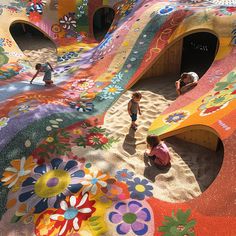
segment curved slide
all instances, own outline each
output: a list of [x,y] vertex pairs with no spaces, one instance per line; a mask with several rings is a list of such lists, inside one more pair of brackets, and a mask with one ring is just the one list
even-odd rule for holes
[[[0,165],[1,176],[1,218],[0,227],[2,235],[178,235],[231,236],[236,235],[236,203],[235,164],[236,151],[235,147],[236,113],[236,47],[236,11],[235,2],[228,0],[182,0],[163,1],[155,0],[57,0],[3,0],[0,4]],[[118,140],[102,126],[106,112],[122,94],[152,70],[159,71],[164,67],[171,71],[178,60],[172,59],[161,65],[161,57],[175,44],[179,42],[186,36],[198,32],[209,32],[218,38],[218,49],[213,62],[194,89],[176,99],[151,125],[148,132],[159,135],[163,138],[174,136],[216,150],[221,141],[224,148],[224,160],[218,176],[208,189],[197,198],[181,203],[172,203],[159,200],[155,190],[155,185],[150,181],[126,168],[121,168],[114,160],[108,160],[105,154]],[[31,25],[42,32],[57,45],[58,61],[54,74],[55,86],[44,88],[41,77],[32,85],[28,84],[35,71],[12,37],[9,28],[16,22]],[[96,11],[104,7],[115,9],[115,17],[108,32],[100,43],[96,43],[93,17]],[[88,156],[96,150],[103,154],[93,160]]]

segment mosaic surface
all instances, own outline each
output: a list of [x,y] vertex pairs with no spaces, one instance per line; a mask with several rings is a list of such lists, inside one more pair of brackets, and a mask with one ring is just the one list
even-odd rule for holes
[[[236,62],[235,35],[236,9],[234,1],[154,0],[126,0],[122,1],[110,0],[62,0],[58,1],[42,0],[3,0],[0,5],[0,102],[0,161],[1,183],[0,207],[1,217],[0,228],[3,235],[105,235],[146,235],[191,236],[236,235],[235,173],[236,85]],[[199,198],[183,203],[174,204],[158,200],[153,194],[154,185],[143,176],[139,176],[127,168],[105,171],[99,168],[88,158],[82,155],[84,149],[91,150],[108,150],[119,141],[102,126],[104,115],[108,109],[130,85],[135,83],[141,75],[170,43],[186,34],[202,28],[215,33],[219,38],[219,50],[211,67],[203,77],[196,89],[178,99],[154,121],[148,132],[161,135],[194,125],[200,125],[210,127],[216,131],[224,144],[224,161],[220,174],[211,187]],[[56,86],[46,89],[41,81],[29,86],[34,71],[7,30],[11,24],[16,19],[31,23],[39,28],[57,44],[58,64],[55,69],[54,76]],[[104,39],[98,44],[93,38],[91,17],[101,6],[109,6],[115,10],[115,18]]]

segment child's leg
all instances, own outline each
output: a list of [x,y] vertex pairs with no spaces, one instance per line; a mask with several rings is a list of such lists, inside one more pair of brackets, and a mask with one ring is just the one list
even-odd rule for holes
[[54,83],[53,82],[52,80],[46,80],[48,81],[43,81],[45,82],[45,86],[49,86]]
[[137,119],[137,114],[132,113],[131,115],[131,119],[132,121],[131,126],[132,128],[136,128],[136,123],[135,122]]
[[164,169],[168,167],[170,167],[171,164],[170,163],[166,165],[163,164],[158,157],[155,157],[155,158],[154,162],[156,167],[160,169]]

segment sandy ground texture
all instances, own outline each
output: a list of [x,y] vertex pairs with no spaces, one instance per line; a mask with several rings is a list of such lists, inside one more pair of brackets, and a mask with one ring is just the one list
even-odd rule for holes
[[[156,78],[146,79],[137,83],[132,89],[124,93],[114,105],[108,111],[105,117],[105,121],[104,125],[109,132],[114,136],[120,138],[120,142],[112,148],[109,158],[113,159],[113,157],[123,163],[118,165],[134,171],[137,175],[144,176],[152,182],[154,186],[154,196],[159,199],[170,202],[183,202],[195,198],[205,191],[214,180],[220,169],[222,162],[222,151],[214,152],[195,144],[188,143],[175,137],[169,138],[165,141],[171,152],[171,167],[166,170],[158,170],[149,159],[144,157],[144,152],[146,148],[146,138],[148,129],[152,121],[162,112],[167,108],[176,97],[174,84],[175,78],[166,77],[164,78]],[[133,91],[140,91],[143,96],[140,103],[142,115],[138,117],[138,129],[135,133],[130,127],[130,118],[127,112],[127,104],[132,95]]]
[[57,52],[55,44],[47,38],[45,37],[40,37],[32,35],[28,33],[17,37],[17,43],[20,48],[27,57],[31,64],[34,69],[37,63],[43,63],[47,62],[51,63],[52,66],[55,66],[57,63]]
[[[170,150],[172,159],[170,168],[165,170],[158,170],[150,160],[144,157],[144,152],[146,148],[146,141],[147,131],[153,120],[171,104],[176,98],[174,82],[177,78],[169,77],[163,78],[152,78],[139,81],[133,88],[122,95],[108,111],[105,117],[105,121],[104,126],[114,137],[119,138],[119,142],[113,145],[112,149],[108,151],[104,151],[87,148],[76,148],[72,151],[79,156],[83,156],[94,163],[97,168],[114,175],[118,168],[127,168],[135,172],[135,175],[144,176],[152,182],[154,187],[154,196],[159,199],[170,202],[182,202],[198,197],[213,182],[221,167],[223,154],[220,152],[214,152],[198,145],[188,143],[176,138],[169,138],[165,141]],[[28,57],[33,66],[37,63],[48,61],[55,65],[57,56],[55,46],[50,40],[37,38],[33,38],[33,44],[26,43],[30,39],[22,37],[17,43]],[[142,112],[142,115],[138,117],[138,129],[135,133],[130,127],[130,118],[127,112],[127,104],[132,95],[133,91],[140,91],[143,96],[140,104]]]

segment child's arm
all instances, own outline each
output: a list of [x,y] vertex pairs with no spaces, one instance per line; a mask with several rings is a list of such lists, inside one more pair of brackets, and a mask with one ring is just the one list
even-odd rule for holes
[[141,112],[139,104],[138,103],[138,107],[139,115],[141,115]]
[[180,80],[179,80],[175,82],[176,90],[177,94],[180,95],[181,95],[180,86]]
[[35,78],[36,78],[39,73],[39,70],[38,70],[33,77],[30,82],[31,85],[33,81]]
[[55,71],[54,70],[50,63],[48,61],[47,63],[49,66],[51,70],[51,71]]
[[130,116],[131,114],[131,102],[129,100],[128,107],[128,112]]

